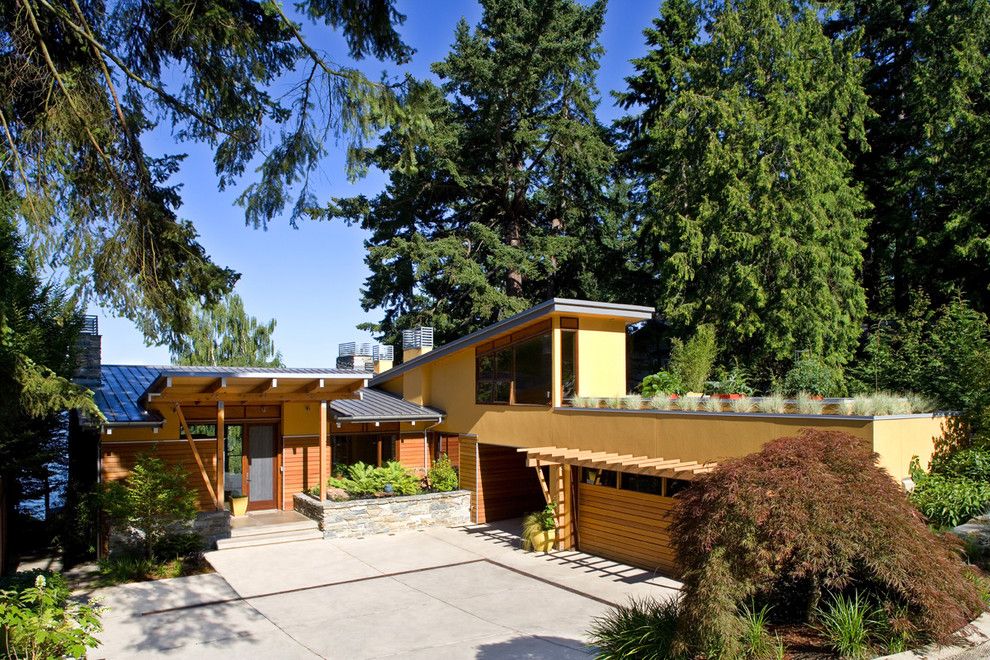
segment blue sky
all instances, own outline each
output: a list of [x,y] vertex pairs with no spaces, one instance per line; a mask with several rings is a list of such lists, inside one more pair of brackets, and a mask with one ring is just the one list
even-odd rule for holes
[[[194,222],[204,247],[217,263],[236,269],[242,276],[236,288],[249,313],[261,319],[275,318],[278,322],[275,339],[287,366],[334,366],[338,343],[367,338],[354,327],[364,321],[378,321],[376,311],[364,312],[360,305],[360,289],[368,272],[363,262],[365,231],[339,222],[307,222],[292,230],[286,218],[272,222],[266,231],[245,227],[242,209],[234,203],[238,190],[218,192],[210,152],[193,144],[174,144],[167,127],[159,129],[147,142],[149,153],[188,153],[176,181],[182,184],[183,205],[179,215]],[[658,13],[659,0],[612,0],[600,40],[605,50],[597,83],[601,91],[600,118],[607,123],[618,115],[608,91],[623,88],[623,78],[633,72],[629,60],[645,53],[642,31]],[[467,0],[400,0],[398,9],[408,17],[400,31],[405,41],[417,50],[410,64],[401,69],[421,78],[430,76],[429,65],[447,55],[457,21],[463,17],[474,25],[482,13],[477,3]],[[164,347],[146,346],[142,336],[130,322],[93,307],[89,312],[100,315],[104,362],[126,364],[166,364],[170,359]],[[343,155],[339,150],[325,161],[314,181],[318,198],[378,193],[387,178],[377,171],[352,185],[346,180]],[[307,37],[342,62],[347,61],[341,38],[306,25]],[[371,61],[360,63],[361,68],[375,77],[383,70],[396,71],[396,67]]]

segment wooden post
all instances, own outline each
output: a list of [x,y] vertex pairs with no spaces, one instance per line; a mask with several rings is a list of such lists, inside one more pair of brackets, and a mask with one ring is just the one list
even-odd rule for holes
[[217,494],[216,506],[218,511],[222,511],[224,507],[225,481],[225,410],[223,401],[218,401],[217,406],[216,439],[217,437],[216,452],[216,472]]
[[199,468],[201,476],[208,490],[211,500],[216,501],[217,497],[211,478],[208,474],[185,418],[180,405],[176,403],[175,408],[177,416],[187,440],[191,448],[195,460]]
[[327,472],[327,403],[325,400],[320,402],[320,421],[319,444],[319,498],[322,503],[326,498],[327,482],[328,477]]
[[382,444],[382,437],[379,435],[377,438],[377,443],[376,454],[377,466],[380,467],[382,466],[382,459],[383,455]]
[[552,498],[556,501],[556,532],[557,540],[555,546],[556,550],[565,550],[574,548],[573,523],[574,523],[573,512],[574,502],[571,494],[572,490],[571,483],[572,472],[569,465],[559,464],[550,467],[550,489]]

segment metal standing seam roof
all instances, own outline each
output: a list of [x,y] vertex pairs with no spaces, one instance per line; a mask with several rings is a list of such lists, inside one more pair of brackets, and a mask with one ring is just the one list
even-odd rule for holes
[[[94,388],[95,402],[106,418],[108,425],[147,424],[162,424],[163,418],[155,411],[146,410],[141,403],[142,396],[153,383],[164,375],[212,376],[223,375],[264,374],[303,375],[317,377],[329,374],[360,376],[368,374],[361,371],[311,368],[295,369],[288,368],[266,369],[247,367],[194,367],[168,366],[101,365],[101,384]],[[362,400],[330,400],[333,417],[350,421],[404,421],[440,419],[445,415],[442,411],[420,406],[379,390],[362,389]]]
[[351,422],[368,421],[399,421],[440,420],[446,415],[443,411],[411,403],[396,395],[372,388],[365,388],[359,391],[362,399],[339,399],[330,401],[331,413],[334,419]]
[[160,368],[149,366],[111,365],[101,365],[101,384],[93,388],[95,403],[106,418],[108,424],[159,424],[164,420],[156,411],[148,411],[139,402],[142,395],[160,374]]

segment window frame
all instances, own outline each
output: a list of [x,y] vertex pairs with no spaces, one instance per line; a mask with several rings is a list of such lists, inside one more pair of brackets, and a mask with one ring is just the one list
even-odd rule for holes
[[[547,320],[503,337],[484,343],[475,349],[475,405],[546,407],[553,405],[554,372],[553,363],[553,330],[551,322]],[[537,403],[521,403],[516,401],[516,383],[517,379],[516,350],[519,346],[538,339],[545,339],[550,341],[549,362],[547,370],[549,378],[546,401]],[[504,377],[502,372],[492,363],[488,376],[483,376],[482,361],[505,352],[509,352],[508,377]],[[508,395],[505,400],[495,400],[496,388],[508,386]],[[492,391],[492,400],[482,400],[481,393],[482,386],[489,386]]]

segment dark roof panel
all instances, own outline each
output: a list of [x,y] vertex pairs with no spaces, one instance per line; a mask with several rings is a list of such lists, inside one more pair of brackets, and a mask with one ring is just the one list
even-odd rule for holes
[[143,423],[154,424],[162,421],[157,412],[144,410],[139,403],[139,399],[146,389],[159,375],[160,369],[156,367],[121,365],[101,365],[101,384],[93,389],[95,402],[109,424],[128,424]]

